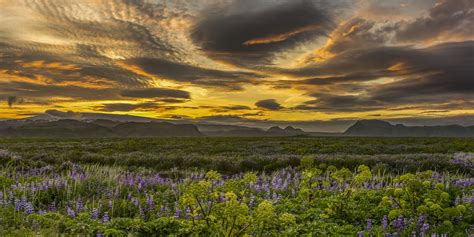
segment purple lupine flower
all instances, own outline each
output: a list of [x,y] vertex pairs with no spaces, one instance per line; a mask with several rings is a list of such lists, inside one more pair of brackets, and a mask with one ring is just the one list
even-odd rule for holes
[[75,218],[76,216],[76,215],[75,211],[68,206],[67,208],[67,212],[68,216]]
[[425,235],[428,231],[430,227],[428,223],[424,223],[420,229],[420,233],[422,237],[426,236]]
[[43,180],[42,185],[42,191],[46,191],[48,188],[48,182],[45,180]]
[[90,212],[91,217],[93,220],[97,220],[99,215],[97,208],[92,208],[91,213]]
[[54,211],[53,212],[57,210],[55,201],[53,201],[50,205],[49,209],[50,207],[50,211]]
[[84,206],[81,199],[79,197],[76,202],[76,212],[78,213],[82,212],[82,211],[84,207]]
[[22,196],[20,203],[20,207],[23,211],[25,209],[27,201],[25,196]]
[[363,232],[359,232],[358,235],[360,237],[364,237],[365,236]]
[[146,201],[148,206],[150,210],[154,210],[154,201],[152,196],[148,196]]
[[174,218],[176,219],[180,218],[181,210],[178,208],[175,209]]
[[255,200],[255,196],[252,194],[250,198],[249,205],[250,210],[254,205]]
[[108,212],[105,212],[102,219],[102,223],[105,224],[109,222],[109,219]]
[[403,216],[401,214],[394,222],[394,227],[400,230],[404,228],[405,227],[404,220]]
[[382,229],[385,231],[388,225],[388,219],[387,215],[384,215],[381,224],[382,222]]
[[190,217],[190,215],[191,211],[189,207],[185,209],[185,218],[187,221]]
[[146,219],[145,213],[142,207],[140,205],[139,207],[139,213],[140,217],[144,220]]
[[36,187],[34,182],[32,181],[30,185],[30,189],[32,193],[35,193],[37,188]]
[[12,191],[10,190],[9,189],[9,194],[8,194],[10,199],[10,203],[14,203],[14,200],[15,198]]
[[20,211],[21,209],[21,203],[20,205],[21,201],[17,198],[15,198],[14,201],[15,211]]
[[27,202],[25,206],[25,212],[28,214],[33,214],[34,212],[34,208],[32,203],[31,202]]
[[372,232],[373,228],[373,224],[371,219],[367,219],[367,223],[366,227],[367,231]]

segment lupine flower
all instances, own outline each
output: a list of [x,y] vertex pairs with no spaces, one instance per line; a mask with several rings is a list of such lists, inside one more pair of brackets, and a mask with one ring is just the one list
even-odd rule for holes
[[154,202],[153,197],[149,196],[150,197],[147,197],[146,201],[148,206],[150,210],[154,210]]
[[53,201],[50,205],[50,211],[54,211],[53,212],[57,210],[55,201]]
[[417,226],[420,227],[422,226],[424,222],[424,218],[423,215],[419,215],[417,223]]
[[67,207],[67,212],[68,216],[75,218],[76,216],[76,214],[74,210],[69,207]]
[[76,201],[76,212],[79,213],[83,210],[84,206],[80,198]]
[[15,211],[20,211],[21,210],[21,206],[20,202],[21,202],[19,199],[15,198],[14,201]]
[[102,223],[105,224],[109,222],[109,219],[108,212],[105,212],[102,219]]
[[25,206],[25,211],[27,214],[31,214],[34,213],[34,208],[32,203],[31,202],[27,202]]
[[388,219],[387,215],[384,215],[382,221],[382,229],[385,231],[388,225]]
[[425,236],[425,235],[428,231],[430,227],[428,223],[424,223],[420,229],[420,232],[422,233],[420,233],[422,237]]
[[25,196],[22,196],[20,203],[20,207],[23,211],[25,209],[27,201]]
[[371,219],[367,219],[367,223],[366,227],[367,231],[372,232],[373,228],[372,220]]
[[90,212],[91,217],[93,220],[97,220],[98,218],[99,213],[98,212],[97,208],[92,208],[91,213]]
[[404,220],[403,216],[400,215],[394,222],[394,227],[398,229],[402,229],[406,226],[404,224]]
[[191,210],[188,208],[186,208],[185,211],[185,219],[187,219],[187,221],[190,217]]
[[255,196],[252,194],[250,198],[249,205],[250,210],[254,205],[255,197]]
[[175,209],[174,218],[176,219],[180,218],[180,216],[181,210],[178,208]]
[[139,208],[139,214],[142,219],[146,219],[146,217],[143,209],[140,205]]

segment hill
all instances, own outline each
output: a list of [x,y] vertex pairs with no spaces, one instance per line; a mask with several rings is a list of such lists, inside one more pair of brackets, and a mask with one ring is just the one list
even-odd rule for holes
[[350,136],[361,136],[384,137],[474,137],[474,127],[464,127],[459,125],[437,126],[406,126],[401,124],[393,125],[385,121],[377,120],[362,120],[357,122],[345,131],[343,135]]
[[195,125],[187,124],[174,124],[163,122],[127,122],[123,123],[115,121],[102,120],[89,122],[70,119],[62,119],[55,121],[21,121],[17,123],[2,123],[0,127],[0,136],[7,137],[136,137],[189,136],[201,136],[201,134]]

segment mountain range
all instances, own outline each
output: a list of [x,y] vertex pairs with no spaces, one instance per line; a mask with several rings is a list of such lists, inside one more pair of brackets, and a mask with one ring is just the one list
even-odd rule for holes
[[385,121],[377,120],[362,120],[357,122],[345,131],[343,135],[350,136],[359,136],[382,137],[474,137],[474,126],[465,127],[459,125],[437,126],[407,126],[400,124],[393,125]]
[[47,113],[25,119],[0,121],[0,137],[173,137],[192,137],[207,136],[230,137],[258,137],[281,136],[355,136],[378,137],[474,137],[474,126],[466,127],[458,125],[440,126],[407,126],[400,124],[393,125],[388,122],[380,120],[361,120],[356,122],[343,133],[328,133],[306,132],[301,129],[290,126],[283,127],[275,126],[266,129],[234,125],[197,123],[182,120],[172,121],[162,120],[135,116],[94,113],[80,113],[53,111],[47,111]]

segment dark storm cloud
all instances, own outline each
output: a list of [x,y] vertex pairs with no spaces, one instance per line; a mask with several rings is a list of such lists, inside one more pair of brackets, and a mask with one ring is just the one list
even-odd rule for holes
[[360,72],[356,73],[339,76],[319,77],[307,79],[303,79],[297,83],[308,85],[329,85],[341,83],[355,82],[359,81],[363,82],[366,81],[375,80],[379,78],[384,75],[383,72],[377,73],[378,72],[371,73]]
[[428,98],[435,101],[438,96],[442,102],[444,96],[451,97],[456,96],[460,99],[469,99],[474,93],[474,80],[473,82],[474,68],[471,66],[474,65],[474,41],[458,43],[448,43],[421,50],[425,57],[408,60],[407,65],[410,67],[406,70],[413,72],[413,75],[401,80],[378,87],[372,88],[372,94],[374,99],[390,102],[409,102],[412,98],[415,102],[418,99]]
[[404,42],[431,40],[435,40],[439,38],[452,39],[470,37],[470,38],[474,37],[474,1],[470,0],[440,0],[434,7],[429,10],[428,16],[419,18],[411,22],[403,22],[396,24],[396,36],[397,40]]
[[[414,105],[426,103],[435,105],[453,101],[468,101],[474,99],[474,83],[472,79],[474,72],[474,41],[454,43],[446,43],[423,49],[407,47],[378,47],[361,50],[350,50],[340,54],[329,60],[317,66],[300,71],[299,73],[310,75],[311,73],[320,74],[318,78],[312,78],[299,82],[308,86],[316,86],[316,88],[306,88],[315,99],[296,107],[296,109],[306,109],[326,111],[363,111],[374,110],[406,105]],[[380,78],[397,78],[397,80],[378,85],[361,85],[360,83],[368,82]],[[355,92],[353,91],[344,91],[345,86],[352,84],[360,87],[359,95],[344,95],[344,92]],[[319,87],[329,85],[338,94],[315,92]],[[325,74],[338,74],[342,76],[323,78]]]
[[162,98],[164,99],[160,99],[157,101],[168,103],[183,103],[188,101],[187,99],[183,99],[167,98]]
[[247,106],[241,105],[231,105],[227,106],[216,106],[218,107],[212,106],[207,107],[212,110],[211,111],[218,113],[234,112],[238,111],[247,110],[251,110],[251,108]]
[[232,7],[215,9],[211,12],[207,12],[201,21],[196,24],[191,36],[195,43],[201,46],[210,56],[234,62],[250,60],[250,61],[263,59],[270,53],[293,46],[299,42],[319,36],[327,35],[330,30],[333,26],[331,15],[327,12],[318,8],[313,2],[304,0],[291,1],[278,5],[271,5],[253,10],[246,9],[243,11],[236,10]]
[[67,86],[45,85],[33,83],[12,81],[10,82],[0,82],[0,95],[15,95],[24,98],[40,98],[59,97],[79,99],[95,100],[106,99],[119,99],[120,97],[118,91],[119,90],[106,88],[107,89],[91,88],[86,88],[78,86]]
[[190,93],[186,91],[180,90],[171,89],[157,88],[147,88],[143,89],[132,89],[124,90],[121,92],[121,96],[125,97],[136,98],[177,98],[190,99]]
[[240,87],[242,83],[251,83],[262,76],[252,73],[233,71],[225,71],[203,68],[187,64],[178,63],[156,58],[136,58],[126,61],[129,63],[139,67],[148,73],[169,79],[182,82],[188,82],[205,86],[224,87],[231,89],[241,89]]
[[156,110],[160,108],[161,107],[166,107],[157,103],[150,102],[148,103],[139,103],[135,104],[127,103],[115,103],[105,104],[98,108],[99,111],[112,112],[116,112],[118,111],[123,112],[137,110]]
[[316,93],[311,95],[317,99],[306,102],[293,108],[299,110],[314,110],[324,112],[332,112],[336,111],[339,112],[348,112],[367,111],[379,109],[385,108],[379,104],[379,102],[371,100],[370,98],[365,98],[360,96],[346,95],[327,94],[321,93]]
[[284,108],[274,99],[267,99],[265,100],[261,100],[255,103],[255,104],[257,107],[269,110],[280,110]]

